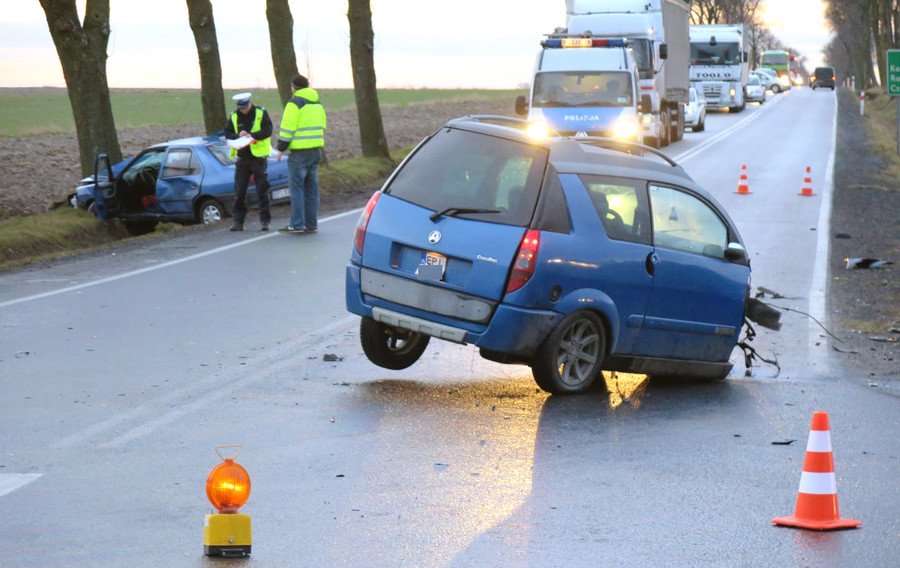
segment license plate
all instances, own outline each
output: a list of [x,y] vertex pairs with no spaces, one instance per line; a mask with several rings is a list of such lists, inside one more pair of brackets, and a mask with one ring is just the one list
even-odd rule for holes
[[289,195],[289,188],[283,188],[277,189],[272,191],[272,199],[278,199],[287,198]]
[[447,257],[438,253],[432,252],[423,252],[420,264],[415,273],[420,277],[433,280],[442,280],[447,262]]

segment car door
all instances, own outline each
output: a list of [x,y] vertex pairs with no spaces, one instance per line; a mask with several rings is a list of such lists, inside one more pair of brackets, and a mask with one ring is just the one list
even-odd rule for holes
[[198,157],[192,148],[184,147],[170,147],[167,151],[156,187],[156,205],[161,212],[168,214],[192,214],[192,210],[194,198],[199,194],[203,177],[203,168]]
[[568,178],[575,176],[561,176],[569,203],[578,244],[575,253],[568,258],[573,262],[561,263],[559,267],[566,289],[586,289],[595,290],[612,300],[618,319],[618,335],[614,338],[613,354],[628,355],[633,351],[651,289],[652,278],[647,268],[648,259],[652,254],[650,226],[650,212],[646,189],[646,181],[627,178],[595,175],[579,175],[583,190],[574,192]]
[[731,261],[724,258],[729,241],[737,239],[714,206],[689,190],[649,183],[649,196],[652,215],[653,253],[648,266],[653,274],[651,290],[635,351],[637,355],[687,360],[712,361],[726,361],[736,343],[743,320],[744,306],[749,284],[749,267],[745,261]]

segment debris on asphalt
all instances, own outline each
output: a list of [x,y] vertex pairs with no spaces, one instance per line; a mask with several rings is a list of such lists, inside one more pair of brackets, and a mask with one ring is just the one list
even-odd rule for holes
[[779,299],[786,298],[782,294],[762,286],[757,286],[757,292],[755,296],[757,298],[769,296],[773,299]]
[[323,361],[328,362],[344,361],[343,360],[344,358],[337,355],[333,353],[325,353],[323,356]]
[[776,441],[772,441],[771,444],[774,445],[789,445],[796,441],[795,439],[788,439],[790,440]]
[[834,238],[841,239],[850,239],[852,238],[850,234],[846,233],[836,233]]
[[875,269],[884,268],[885,266],[895,264],[891,261],[871,258],[855,258],[851,257],[849,258],[845,258],[845,266],[847,270],[858,269]]
[[878,383],[871,382],[867,385],[870,387],[872,387],[877,388],[879,386]]
[[836,346],[832,346],[833,350],[834,350],[841,353],[854,354],[858,354],[858,352],[854,350],[848,350],[842,349]]
[[17,358],[21,358],[29,355],[32,353],[29,351],[19,351],[13,355]]
[[896,343],[898,340],[895,338],[888,337],[884,336],[870,336],[868,339],[872,341],[890,343]]

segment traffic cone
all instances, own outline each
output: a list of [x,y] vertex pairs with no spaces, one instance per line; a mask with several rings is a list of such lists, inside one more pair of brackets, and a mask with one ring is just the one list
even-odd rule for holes
[[806,173],[801,191],[798,195],[805,196],[813,196],[814,194],[811,185],[811,170],[808,165],[806,168]]
[[747,170],[747,165],[742,165],[741,172],[737,189],[734,193],[741,194],[748,194],[752,193],[749,189]]
[[851,519],[841,519],[839,513],[828,414],[823,411],[816,411],[813,416],[794,515],[789,517],[780,517],[772,520],[773,524],[778,525],[817,530],[828,530],[859,527],[862,521]]

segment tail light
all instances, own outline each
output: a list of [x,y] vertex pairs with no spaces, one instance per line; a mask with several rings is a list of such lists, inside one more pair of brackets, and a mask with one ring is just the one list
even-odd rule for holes
[[536,265],[538,251],[540,244],[540,231],[533,229],[528,229],[523,237],[513,264],[513,266],[506,290],[507,294],[519,289],[526,284],[533,275]]
[[373,194],[368,201],[363,211],[360,215],[354,234],[354,247],[358,254],[362,255],[366,231],[371,214],[374,209],[381,194],[379,190]]
[[836,80],[835,76],[832,76],[831,80],[834,81]]

